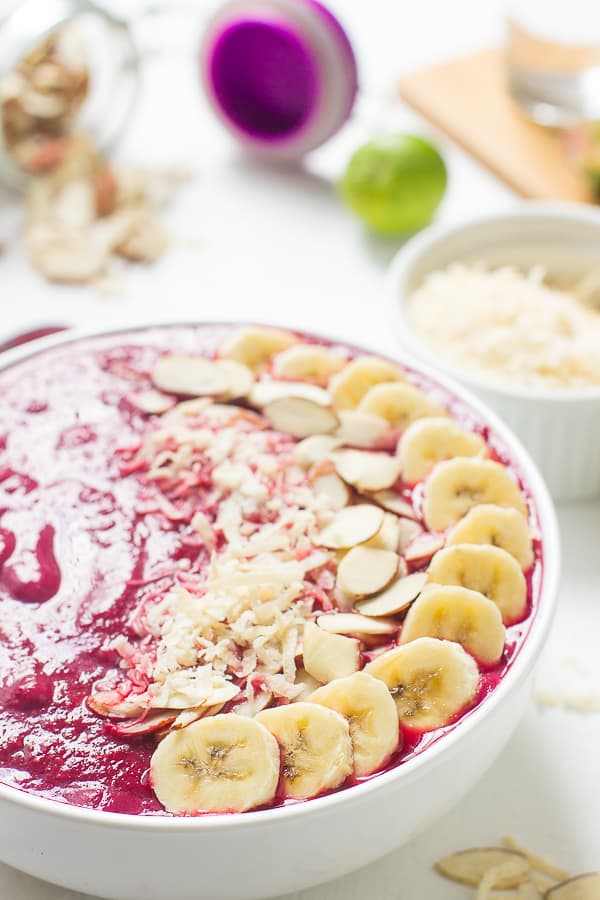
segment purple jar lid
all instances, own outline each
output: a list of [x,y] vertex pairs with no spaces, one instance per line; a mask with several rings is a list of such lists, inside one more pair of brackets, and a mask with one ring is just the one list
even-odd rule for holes
[[202,77],[209,99],[220,118],[228,128],[246,146],[263,154],[284,159],[298,158],[323,143],[338,130],[350,114],[357,93],[357,73],[355,57],[349,41],[337,19],[316,0],[261,0],[254,2],[234,0],[221,8],[209,24],[201,50]]

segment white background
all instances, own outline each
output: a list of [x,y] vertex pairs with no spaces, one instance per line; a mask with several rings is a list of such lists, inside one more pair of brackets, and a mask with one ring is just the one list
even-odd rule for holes
[[[450,186],[438,218],[449,222],[516,203],[511,193],[394,99],[394,84],[400,72],[502,40],[502,13],[496,0],[340,0],[332,5],[346,24],[358,53],[363,91],[353,121],[299,171],[279,171],[242,158],[207,110],[197,83],[194,48],[209,6],[202,0],[188,6],[169,4],[154,23],[140,23],[139,34],[148,52],[141,103],[118,152],[124,160],[161,165],[183,164],[192,168],[196,177],[179,192],[166,217],[174,233],[194,244],[176,247],[154,268],[129,268],[122,276],[124,295],[107,298],[89,288],[49,287],[29,267],[19,245],[21,209],[13,196],[0,192],[0,338],[41,323],[109,325],[132,319],[250,319],[279,322],[333,334],[392,354],[396,348],[393,312],[382,291],[383,271],[398,245],[368,237],[358,222],[341,207],[332,185],[355,145],[378,129],[396,128],[428,134],[440,142],[450,168]],[[494,843],[507,831],[576,872],[600,867],[600,714],[537,708],[532,701],[526,716],[491,770],[461,803],[429,831],[382,861],[329,885],[293,896],[298,900],[455,900],[470,895],[467,889],[441,881],[431,870],[432,861],[454,848]],[[564,572],[559,613],[540,670],[541,685],[565,678],[563,660],[575,657],[590,669],[600,692],[600,669],[596,660],[600,635],[600,504],[559,510],[564,549]],[[10,900],[74,900],[78,895],[40,883],[0,865],[0,897]]]

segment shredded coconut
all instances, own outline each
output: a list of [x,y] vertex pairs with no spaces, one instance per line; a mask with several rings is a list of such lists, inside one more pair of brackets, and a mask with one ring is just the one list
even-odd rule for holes
[[560,290],[548,285],[544,271],[538,267],[525,274],[512,267],[490,270],[483,266],[469,266],[458,263],[429,275],[422,286],[411,295],[408,312],[415,328],[436,352],[457,366],[474,369],[493,377],[527,386],[569,388],[600,385],[600,312],[582,300],[575,290]]

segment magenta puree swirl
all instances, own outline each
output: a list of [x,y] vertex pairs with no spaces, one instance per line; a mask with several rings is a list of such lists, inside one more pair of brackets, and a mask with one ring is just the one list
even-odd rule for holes
[[[152,419],[126,400],[131,391],[151,386],[149,375],[156,358],[167,350],[213,354],[229,330],[223,326],[182,326],[143,330],[66,343],[37,353],[0,374],[0,781],[29,793],[78,806],[120,813],[167,815],[154,796],[147,771],[156,742],[151,736],[123,737],[86,707],[86,697],[118,666],[118,657],[110,645],[115,636],[136,637],[129,618],[142,600],[180,569],[199,570],[206,562],[204,550],[185,541],[181,525],[155,512],[139,511],[137,473],[121,474],[122,450],[137,444]],[[535,541],[536,561],[528,574],[529,614],[525,621],[508,628],[504,655],[499,665],[483,674],[479,701],[493,689],[515,657],[529,629],[541,583],[542,570],[541,547]],[[445,404],[462,423],[485,436],[494,456],[516,469],[504,447],[469,408],[423,377],[410,373],[410,378]],[[404,728],[402,749],[390,763],[395,766],[442,737],[454,724],[425,735]],[[532,526],[536,529],[535,510],[531,510]]]

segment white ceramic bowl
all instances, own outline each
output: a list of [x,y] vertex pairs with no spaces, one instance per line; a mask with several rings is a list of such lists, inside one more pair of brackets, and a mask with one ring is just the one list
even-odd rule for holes
[[408,242],[393,260],[388,273],[388,292],[390,301],[399,312],[400,340],[403,347],[428,364],[447,373],[467,386],[496,411],[518,435],[537,463],[556,501],[590,499],[600,495],[600,387],[563,391],[527,388],[493,380],[454,365],[437,355],[414,330],[406,315],[406,299],[423,281],[427,274],[455,262],[486,262],[493,266],[511,264],[524,269],[540,263],[552,274],[575,280],[600,263],[600,212],[576,205],[523,203],[509,213],[501,213],[471,220],[456,226],[433,226]]
[[[413,759],[362,784],[297,805],[249,813],[188,818],[144,817],[83,809],[34,796],[0,784],[0,860],[36,876],[81,892],[122,900],[261,900],[321,883],[366,865],[412,838],[459,801],[493,761],[515,728],[527,701],[533,666],[541,651],[553,617],[558,586],[560,547],[554,510],[544,484],[530,458],[508,429],[475,398],[446,378],[434,375],[425,367],[401,357],[472,406],[504,442],[531,495],[540,522],[544,564],[538,606],[522,648],[495,691],[451,731]],[[69,343],[84,334],[75,332],[43,339],[2,355],[2,369],[49,347]]]

